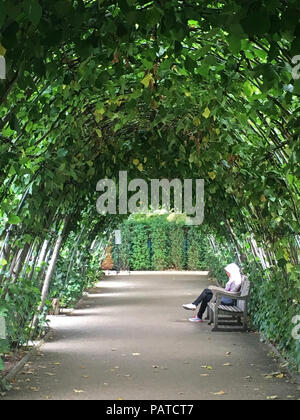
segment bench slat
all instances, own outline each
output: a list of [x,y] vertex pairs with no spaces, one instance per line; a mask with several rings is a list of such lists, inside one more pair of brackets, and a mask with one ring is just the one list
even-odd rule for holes
[[243,309],[242,311],[239,307],[235,306],[221,305],[220,306],[219,304],[218,309],[221,310],[228,312],[234,312],[243,313]]

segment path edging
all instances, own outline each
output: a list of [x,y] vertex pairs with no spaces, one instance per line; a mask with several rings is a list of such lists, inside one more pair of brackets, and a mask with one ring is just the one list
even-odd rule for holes
[[288,367],[290,363],[289,361],[285,359],[278,349],[265,337],[263,333],[259,332],[261,340],[262,341],[266,344],[268,345],[268,346],[272,351],[278,357],[279,361],[283,364],[288,363],[288,366],[284,368],[293,381],[298,384],[300,385],[300,374],[298,374],[294,371],[292,370]]
[[54,332],[54,330],[50,329],[42,339],[14,366],[6,375],[0,378],[0,391],[3,386],[4,390],[6,387],[7,382],[14,378],[22,369],[27,362],[34,356],[35,356],[39,349],[47,342],[50,337]]

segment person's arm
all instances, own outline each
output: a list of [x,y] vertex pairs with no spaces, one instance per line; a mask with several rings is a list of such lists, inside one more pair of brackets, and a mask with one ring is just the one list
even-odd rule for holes
[[233,290],[230,290],[232,285],[234,282],[231,280],[229,280],[224,288],[219,287],[212,285],[207,288],[210,289],[213,293],[220,292],[224,292],[224,291],[228,293],[237,294],[237,291]]
[[225,289],[217,286],[212,285],[207,288],[209,289],[214,293],[218,292],[222,292],[226,290]]
[[225,291],[230,292],[232,291],[232,286],[234,285],[234,281],[230,279],[229,280],[226,284],[225,289]]

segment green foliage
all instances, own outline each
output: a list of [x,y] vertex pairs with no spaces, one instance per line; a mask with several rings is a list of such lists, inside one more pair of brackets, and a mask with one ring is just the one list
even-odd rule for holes
[[176,269],[181,270],[185,268],[185,251],[184,247],[185,243],[185,230],[182,225],[180,225],[173,223],[169,223],[167,233],[168,237],[169,249],[169,267]]
[[6,347],[12,346],[11,347],[16,348],[20,345],[26,345],[30,337],[30,324],[36,311],[40,297],[40,291],[35,283],[34,285],[27,277],[20,277],[17,282],[13,284],[8,280],[2,283],[3,288],[0,289],[0,313],[4,313],[6,317],[6,327],[7,339],[4,343]]
[[209,246],[206,235],[203,231],[204,230],[192,225],[188,230],[187,240],[188,242],[187,261],[187,265],[188,269],[193,270],[204,270],[208,268],[207,263],[205,256],[208,251]]
[[148,270],[151,268],[150,251],[148,244],[149,234],[148,229],[145,229],[145,225],[142,223],[136,222],[138,223],[133,224],[131,228],[131,237],[132,251],[131,255],[130,262],[131,267],[135,270]]
[[93,252],[81,244],[80,250],[78,244],[70,239],[70,242],[73,243],[73,250],[71,247],[71,262],[70,259],[70,249],[66,246],[63,252],[61,252],[60,257],[57,263],[56,271],[50,289],[50,299],[58,298],[60,302],[60,307],[71,307],[81,298],[83,291],[95,285],[101,279],[100,258],[100,253],[103,249]]
[[[299,0],[255,2],[251,0],[212,1],[176,0],[155,2],[133,1],[52,2],[3,0],[0,4],[0,53],[7,61],[7,79],[0,81],[0,241],[6,240],[12,248],[11,256],[0,259],[1,268],[0,281],[2,297],[1,306],[10,306],[9,334],[12,340],[26,341],[28,325],[38,299],[36,289],[40,289],[43,278],[35,268],[32,279],[27,271],[13,281],[8,274],[14,255],[27,243],[48,238],[52,245],[58,231],[57,215],[72,214],[67,239],[72,231],[83,247],[89,247],[98,232],[107,232],[113,223],[110,218],[100,218],[95,209],[97,180],[116,177],[120,169],[127,168],[131,179],[143,175],[144,179],[205,178],[205,222],[223,249],[205,253],[206,263],[221,281],[223,265],[233,258],[224,224],[231,223],[235,241],[247,256],[254,254],[254,265],[269,266],[269,277],[276,280],[275,284],[262,285],[252,301],[280,302],[275,295],[286,289],[286,281],[297,302],[299,297],[300,141],[299,81],[292,78],[291,58],[300,53],[299,32]],[[130,228],[130,238],[122,255],[123,266],[138,269],[150,269],[149,231],[140,225]],[[56,272],[57,293],[63,298],[64,282],[68,288],[66,301],[72,301],[82,288],[80,257],[76,256],[76,269],[66,273],[68,258],[72,259],[73,237],[68,240]],[[255,323],[295,357],[295,343],[285,334],[280,338],[276,331],[282,327],[274,312],[257,304],[257,317]],[[200,267],[205,260],[192,232],[188,263],[192,267]],[[165,266],[167,257],[157,234],[154,241],[154,258],[160,266]],[[169,239],[167,252],[177,267],[182,265],[182,247],[176,252]],[[267,261],[261,261],[249,241],[250,233],[265,253]],[[282,323],[290,324],[290,315],[282,303]],[[79,237],[82,223],[93,226],[89,234]],[[82,259],[83,268],[88,272],[86,259]]]
[[[122,244],[120,247],[120,263],[121,267],[128,267],[125,269],[141,270],[145,269],[162,270],[170,268],[183,269],[185,268],[186,251],[185,247],[187,247],[188,270],[205,269],[204,255],[208,244],[207,237],[202,228],[198,226],[192,227],[185,226],[184,222],[185,218],[171,213],[170,215],[154,214],[147,215],[136,215],[130,218],[119,226],[122,233]],[[117,259],[117,250],[113,251]]]
[[[300,303],[300,295],[295,288],[295,285],[292,280],[284,276],[281,270],[276,270],[269,278],[270,272],[263,272],[255,267],[253,263],[246,268],[249,270],[249,278],[252,284],[250,307],[253,327],[260,330],[269,341],[278,346],[279,351],[292,362],[294,369],[300,371],[299,340],[295,340],[292,336],[292,330],[294,326],[291,321],[295,315],[299,315]],[[280,283],[280,290],[277,288]]]
[[155,270],[165,270],[168,266],[167,243],[167,224],[164,216],[154,216],[149,219],[150,237],[151,241],[152,257],[152,268]]

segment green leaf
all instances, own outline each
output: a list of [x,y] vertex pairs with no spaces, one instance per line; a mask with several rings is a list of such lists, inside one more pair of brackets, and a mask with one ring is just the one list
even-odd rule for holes
[[153,78],[151,74],[149,73],[148,73],[141,82],[146,88],[149,87],[149,84],[152,79],[153,82]]
[[298,95],[300,95],[300,79],[299,79],[295,81],[294,84],[293,94]]
[[101,129],[96,128],[95,130],[99,138],[102,138],[102,133]]
[[38,25],[42,16],[42,8],[40,5],[38,0],[27,0],[25,3],[25,12],[29,20],[36,26]]
[[241,48],[241,41],[240,37],[236,36],[231,34],[231,35],[228,36],[229,47],[230,51],[234,54],[238,54],[240,52]]
[[262,9],[258,9],[248,14],[246,18],[244,18],[241,22],[241,24],[244,30],[247,34],[252,36],[255,35],[262,35],[266,33],[267,33],[270,28],[271,25],[269,16],[266,10]]
[[21,223],[23,221],[20,219],[21,218],[13,214],[9,216],[8,221],[9,224],[13,225]]
[[209,118],[210,114],[210,111],[208,107],[206,107],[204,112],[202,114],[206,119]]

